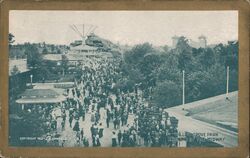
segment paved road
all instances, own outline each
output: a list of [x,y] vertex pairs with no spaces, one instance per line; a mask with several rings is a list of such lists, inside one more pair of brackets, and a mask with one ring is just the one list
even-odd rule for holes
[[[57,129],[59,134],[61,135],[60,140],[66,140],[64,144],[65,147],[70,147],[83,146],[83,144],[82,143],[78,144],[77,141],[76,132],[69,126],[68,115],[68,110],[66,113],[67,117],[66,121],[65,128],[63,131],[61,128],[61,123],[62,119],[60,118],[57,119],[58,123],[57,124]],[[101,147],[111,147],[112,143],[112,139],[111,141],[112,136],[112,132],[115,131],[117,134],[119,130],[123,131],[126,127],[127,130],[127,127],[126,126],[120,127],[120,129],[115,130],[113,125],[114,124],[110,122],[110,126],[108,129],[106,126],[106,121],[105,123],[106,117],[104,108],[101,108],[100,111],[101,117],[101,121],[99,122],[102,122],[104,129],[102,138],[100,138]],[[81,118],[80,119],[80,129],[83,128],[84,130],[84,136],[86,136],[88,138],[89,142],[89,146],[92,147],[92,140],[91,135],[90,128],[92,124],[91,119],[91,115],[90,113],[86,113],[85,119],[83,122]],[[132,124],[135,116],[132,114],[130,114],[128,118],[128,124]],[[75,123],[75,120],[73,120],[72,125],[72,127]],[[62,142],[63,141],[60,141],[60,146]]]
[[201,137],[206,138],[214,139],[214,143],[215,142],[226,147],[237,147],[238,145],[238,133],[233,131],[228,130],[214,125],[201,121],[194,119],[193,118],[189,116],[185,116],[185,111],[182,110],[182,105],[175,107],[166,109],[170,116],[175,116],[179,121],[178,127],[179,132],[187,132],[199,134]]

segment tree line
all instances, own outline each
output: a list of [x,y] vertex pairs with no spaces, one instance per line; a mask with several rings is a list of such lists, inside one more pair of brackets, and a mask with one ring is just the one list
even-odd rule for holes
[[[233,91],[238,90],[238,41],[234,41],[223,44],[220,43],[212,47],[200,48],[194,48],[189,45],[187,39],[182,36],[179,39],[175,48],[170,49],[165,45],[161,51],[153,47],[151,44],[147,43],[137,45],[126,51],[123,55],[123,59],[120,65],[121,73],[122,75],[117,78],[118,82],[117,87],[123,90],[131,90],[136,86],[140,86],[143,91],[144,97],[148,99],[151,104],[155,104],[162,107],[169,107],[178,105],[182,103],[182,71],[185,70],[185,92],[186,96],[185,101],[187,103],[225,93],[226,89],[226,67],[230,66],[230,74],[229,91]],[[68,61],[65,55],[62,56],[62,62],[60,66],[56,65],[57,63],[50,61],[45,61],[42,59],[42,55],[47,53],[39,53],[38,46],[34,44],[27,43],[23,45],[24,49],[24,53],[27,57],[28,66],[37,70],[36,76],[40,81],[44,79],[59,79],[58,72],[62,73],[68,71]],[[9,38],[10,47],[13,47],[14,40],[14,36],[10,33]],[[76,72],[81,72],[80,69]]]
[[199,48],[194,48],[189,45],[187,39],[182,36],[179,39],[175,48],[171,49],[162,49],[165,51],[160,51],[154,48],[151,44],[147,43],[136,45],[130,50],[124,53],[124,59],[121,65],[121,70],[123,75],[122,88],[131,89],[135,86],[140,86],[143,91],[144,97],[148,99],[151,104],[163,107],[169,107],[179,105],[182,103],[182,71],[185,70],[185,94],[186,96],[185,101],[186,103],[222,94],[226,92],[226,67],[230,66],[230,74],[229,91],[233,91],[238,90],[238,41],[227,42],[229,44],[218,44],[213,47]]

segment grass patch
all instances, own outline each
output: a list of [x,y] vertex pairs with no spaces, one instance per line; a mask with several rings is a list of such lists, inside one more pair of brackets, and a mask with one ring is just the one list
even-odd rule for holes
[[[237,127],[238,121],[238,96],[237,94],[235,95],[230,97],[229,100],[226,100],[225,98],[209,103],[204,104],[200,106],[197,106],[193,108],[186,109],[189,113],[187,114],[193,118],[203,121],[232,130],[237,130],[238,126]],[[225,122],[225,126],[224,124],[220,122]],[[232,124],[232,126],[231,126],[227,124]]]

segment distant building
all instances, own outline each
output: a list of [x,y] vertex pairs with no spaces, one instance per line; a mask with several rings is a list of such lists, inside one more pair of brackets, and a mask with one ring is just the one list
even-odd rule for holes
[[78,66],[76,65],[90,66],[92,62],[91,59],[97,60],[110,59],[114,58],[110,48],[109,47],[113,46],[114,50],[116,50],[115,46],[110,41],[103,39],[100,38],[92,33],[85,40],[85,36],[82,40],[75,40],[74,42],[70,43],[69,47],[65,47],[70,49],[65,53],[59,54],[55,54],[47,53],[49,54],[44,54],[43,57],[44,60],[56,62],[58,66],[60,66],[62,62],[62,55],[65,55],[68,61],[67,65],[70,66]]
[[97,53],[98,52],[98,48],[96,47],[89,46],[85,44],[84,45],[80,45],[76,46],[70,48],[71,52],[76,53],[91,53],[89,54],[93,53]]
[[[109,52],[102,52],[94,53],[96,52],[74,53],[72,52],[64,55],[67,57],[68,62],[68,66],[76,66],[81,63],[81,64],[86,65],[88,65],[88,62],[92,61],[89,59],[93,58],[98,59],[104,58],[105,59],[109,59],[113,57],[113,55]],[[57,65],[61,65],[62,59],[62,54],[47,54],[43,56],[43,58],[44,60],[53,61],[57,63]]]
[[[196,48],[206,48],[207,46],[207,38],[203,35],[202,35],[198,37],[198,41],[195,41],[191,39],[188,40],[188,43],[191,47]],[[172,37],[172,47],[173,49],[177,47],[176,46],[180,37],[179,36],[176,36]]]
[[178,44],[179,37],[178,36],[174,36],[173,38],[172,36],[172,48],[176,48],[177,42]]
[[107,49],[104,49],[102,41],[99,39],[98,41],[98,37],[92,34],[91,35],[86,38],[88,39],[83,39],[82,41],[78,40],[70,44],[70,49],[69,53],[66,54],[69,60],[72,59],[71,61],[76,61],[83,60],[83,61],[89,58],[102,58],[106,59],[111,58],[114,56],[108,51],[104,51]]
[[189,40],[189,45],[194,48],[206,48],[207,46],[207,40],[205,36],[202,35],[198,37],[199,41],[197,42],[198,41]]

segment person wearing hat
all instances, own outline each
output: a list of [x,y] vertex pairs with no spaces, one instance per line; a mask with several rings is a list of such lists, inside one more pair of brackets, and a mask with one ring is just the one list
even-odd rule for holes
[[103,131],[104,129],[101,122],[99,125],[99,132],[98,133],[100,138],[104,137],[103,136]]
[[115,131],[111,132],[113,133],[112,138],[112,147],[116,147],[117,145],[117,139],[116,132]]

